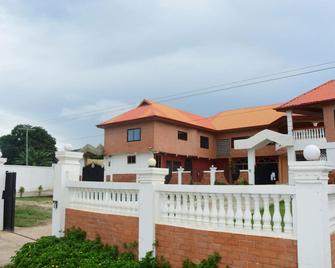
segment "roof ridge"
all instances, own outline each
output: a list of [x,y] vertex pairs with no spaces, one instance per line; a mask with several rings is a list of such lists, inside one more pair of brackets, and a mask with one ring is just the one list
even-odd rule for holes
[[302,93],[304,94],[299,95],[292,99],[286,102],[278,107],[280,109],[282,106],[283,108],[289,103],[295,101],[295,100],[304,96],[324,86],[330,83],[335,81],[334,79],[332,79],[328,81],[307,91],[307,92]]

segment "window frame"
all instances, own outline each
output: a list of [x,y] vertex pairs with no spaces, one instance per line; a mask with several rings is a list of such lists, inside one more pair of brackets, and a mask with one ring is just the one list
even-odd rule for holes
[[[209,149],[209,137],[207,136],[202,136],[201,134],[200,139],[200,148],[205,149]],[[203,142],[206,141],[205,144],[205,146]],[[204,139],[206,140],[203,140]]]
[[[177,132],[177,136],[178,140],[187,141],[188,139],[188,132],[179,130]],[[181,135],[186,135],[186,138],[185,139],[180,136]]]
[[[132,142],[141,141],[141,136],[142,138],[141,133],[141,128],[129,128],[131,129],[127,129],[127,142]],[[139,130],[139,139],[131,139],[130,141],[129,136],[130,131],[136,131],[134,130]]]

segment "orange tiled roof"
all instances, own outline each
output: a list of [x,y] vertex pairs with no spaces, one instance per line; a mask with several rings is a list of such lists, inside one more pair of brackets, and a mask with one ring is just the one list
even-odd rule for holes
[[331,80],[327,82],[301,95],[278,107],[277,110],[286,110],[289,108],[299,107],[327,101],[335,100],[335,80]]
[[253,127],[269,125],[280,118],[287,115],[285,113],[274,110],[280,105],[269,105],[267,106],[262,106],[247,108],[231,110],[226,111],[219,113],[214,116],[209,118],[212,123],[215,127],[219,131]]
[[138,119],[142,119],[152,117],[157,117],[181,122],[199,127],[210,129],[214,129],[213,126],[209,120],[203,117],[187,112],[174,108],[170,107],[166,105],[148,100],[144,99],[140,105],[133,109],[118,116],[117,116],[98,125],[98,127],[104,127],[111,124],[134,120]]
[[261,106],[250,108],[239,109],[226,111],[217,114],[217,115],[207,118],[177,109],[158,103],[148,100],[143,100],[139,106],[129,111],[104,122],[97,126],[103,128],[112,124],[128,121],[153,117],[157,117],[180,122],[211,130],[215,130],[219,131],[233,129],[253,127],[268,125],[286,115],[282,112],[280,112],[273,110],[279,106],[277,105]]

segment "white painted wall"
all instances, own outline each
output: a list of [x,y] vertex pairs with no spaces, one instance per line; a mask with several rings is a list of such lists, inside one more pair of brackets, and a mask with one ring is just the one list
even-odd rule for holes
[[38,192],[38,188],[41,184],[44,192],[45,191],[53,189],[54,171],[54,167],[41,167],[33,166],[11,165],[4,165],[2,170],[12,172],[16,172],[16,190],[19,191],[19,189],[22,185],[25,189],[25,195],[34,192]]
[[[127,154],[122,154],[114,155],[109,157],[105,157],[105,177],[106,175],[119,174],[135,174],[140,170],[148,168],[148,159],[152,158],[154,156],[152,152],[147,152],[143,153]],[[129,155],[136,155],[136,164],[128,164],[127,161],[127,156]],[[110,166],[109,164],[110,161]]]

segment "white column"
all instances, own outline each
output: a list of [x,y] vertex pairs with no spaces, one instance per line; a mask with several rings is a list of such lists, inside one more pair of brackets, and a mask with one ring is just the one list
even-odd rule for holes
[[255,164],[256,160],[255,149],[251,148],[253,149],[248,149],[248,182],[250,185],[254,185],[255,183]]
[[182,181],[182,176],[184,169],[183,167],[179,167],[177,170],[178,174],[178,183],[180,186],[183,182]]
[[[5,187],[5,183],[6,173],[4,165],[6,163],[7,159],[5,158],[1,158],[1,156],[0,157],[0,194],[2,195],[3,190],[4,192]],[[3,229],[3,225],[4,209],[4,199],[1,198],[1,195],[0,197],[0,231],[4,230]],[[1,151],[0,153],[1,154]]]
[[215,183],[216,177],[216,173],[217,167],[214,167],[213,164],[210,168],[210,185],[214,185]]
[[[293,119],[292,112],[293,111],[290,110],[286,111],[287,119],[287,134],[293,137]],[[289,163],[295,161],[296,161],[296,157],[295,153],[294,146],[290,146],[288,147],[287,148],[287,159]],[[294,184],[294,180],[290,170],[290,168],[289,167],[288,174],[288,182],[291,186],[292,185]]]
[[79,181],[80,167],[80,161],[84,154],[80,152],[60,151],[55,153],[58,160],[58,162],[55,168],[55,173],[53,195],[53,200],[52,223],[52,235],[59,237],[63,236],[64,232],[65,218],[65,211],[68,197],[68,193],[66,185],[66,182],[71,180],[75,181]]
[[148,251],[153,251],[155,255],[154,241],[155,243],[155,218],[158,214],[157,210],[159,209],[158,199],[155,193],[155,185],[160,184],[164,184],[165,177],[168,173],[168,169],[156,168],[148,168],[139,172],[138,171],[139,193],[139,258],[143,258]]
[[295,204],[295,209],[293,209],[297,236],[298,252],[298,266],[303,268],[308,267],[312,268],[317,267],[321,267],[326,268],[331,267],[331,251],[328,208],[328,172],[332,169],[327,163],[319,161],[308,161],[304,162],[293,162],[289,163],[290,168],[296,184],[296,199],[293,205]]

